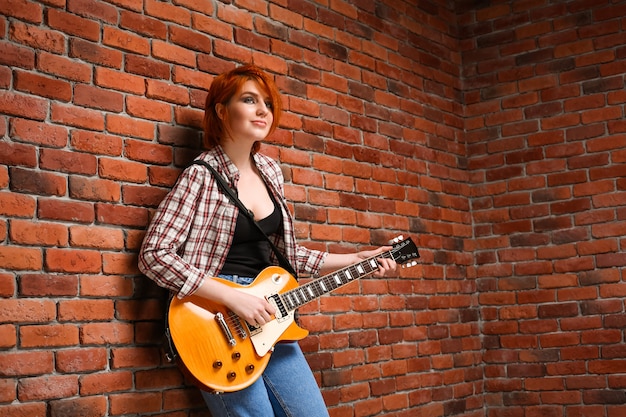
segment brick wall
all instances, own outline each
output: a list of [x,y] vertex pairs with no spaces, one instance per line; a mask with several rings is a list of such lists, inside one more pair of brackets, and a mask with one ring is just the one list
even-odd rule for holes
[[464,95],[470,173],[472,177],[472,211],[474,238],[468,249],[473,250],[475,266],[471,269],[478,288],[484,346],[485,404],[490,416],[618,416],[626,414],[626,372],[624,284],[626,217],[626,140],[624,77],[626,66],[625,28],[626,4],[622,1],[519,2],[496,2],[477,9],[470,2],[460,11],[464,73]]
[[100,2],[84,0],[50,1],[7,0],[0,3],[0,388],[0,417],[207,416],[196,389],[186,383],[176,367],[164,362],[161,345],[164,292],[138,273],[135,256],[151,213],[183,167],[198,151],[203,100],[213,76],[242,62],[254,62],[276,75],[287,110],[280,129],[263,149],[282,163],[300,239],[312,247],[342,251],[381,243],[398,234],[412,236],[421,249],[421,264],[387,280],[364,279],[304,307],[302,322],[312,333],[302,344],[333,416],[482,416],[585,415],[616,417],[624,405],[623,265],[625,142],[624,137],[624,6],[606,2],[466,2],[428,1],[144,1]]

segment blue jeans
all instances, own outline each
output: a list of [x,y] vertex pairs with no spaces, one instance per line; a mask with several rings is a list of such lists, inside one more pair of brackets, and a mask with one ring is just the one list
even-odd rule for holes
[[[217,394],[202,392],[203,397],[213,417],[329,417],[328,412],[317,383],[303,354],[298,343],[277,343],[263,375],[250,386],[242,390],[230,393]],[[249,284],[254,279],[229,276],[220,276],[243,285]]]

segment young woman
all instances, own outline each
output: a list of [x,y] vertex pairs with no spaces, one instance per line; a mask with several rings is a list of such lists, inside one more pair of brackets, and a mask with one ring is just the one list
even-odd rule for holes
[[[226,307],[253,326],[260,326],[270,321],[275,310],[266,299],[242,292],[215,279],[219,277],[247,286],[266,267],[278,263],[267,241],[221,190],[211,172],[204,166],[193,164],[183,171],[174,187],[159,206],[147,231],[139,256],[139,268],[145,275],[181,298],[193,294],[216,302]],[[362,261],[390,249],[386,247],[350,254],[333,254],[308,249],[296,243],[293,222],[284,196],[282,171],[276,162],[258,152],[260,143],[278,127],[281,110],[281,99],[272,78],[256,66],[246,65],[217,76],[212,83],[206,100],[204,122],[204,145],[206,149],[197,159],[207,162],[223,176],[263,229],[299,274],[327,273]],[[297,343],[277,343],[264,373],[251,386],[236,392],[220,394],[202,392],[212,417],[253,417],[286,416],[327,417],[328,413],[315,379]],[[377,277],[397,269],[394,260],[380,257]]]

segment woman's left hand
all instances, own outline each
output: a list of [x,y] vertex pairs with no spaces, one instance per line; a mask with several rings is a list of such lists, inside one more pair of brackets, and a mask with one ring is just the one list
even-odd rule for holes
[[392,258],[382,257],[377,257],[375,256],[379,254],[392,249],[392,246],[384,246],[374,250],[363,251],[357,252],[357,256],[360,260],[364,260],[370,258],[375,257],[379,266],[378,271],[373,274],[374,276],[379,277],[383,277],[388,274],[397,272],[397,263]]

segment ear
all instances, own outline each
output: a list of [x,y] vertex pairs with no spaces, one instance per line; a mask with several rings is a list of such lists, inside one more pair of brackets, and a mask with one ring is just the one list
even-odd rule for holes
[[224,120],[224,118],[225,108],[223,104],[219,103],[218,102],[215,106],[215,110],[217,115],[220,120]]

